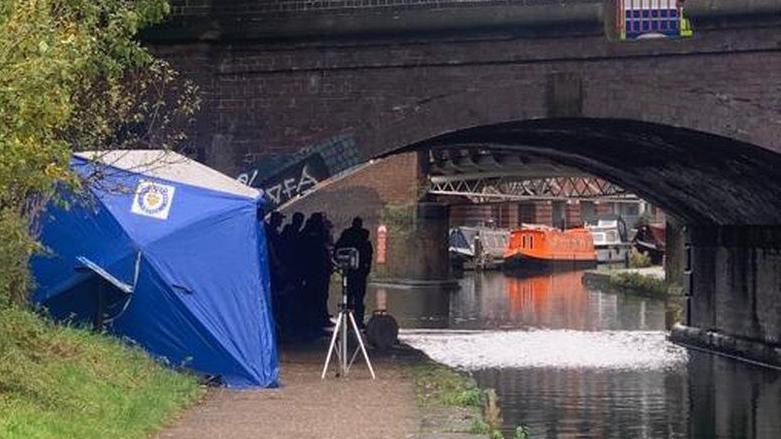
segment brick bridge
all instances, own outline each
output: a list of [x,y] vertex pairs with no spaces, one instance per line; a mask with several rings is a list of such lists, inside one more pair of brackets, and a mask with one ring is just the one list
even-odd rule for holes
[[[293,169],[308,160],[326,177],[374,158],[441,147],[473,147],[506,149],[576,168],[618,184],[659,205],[688,224],[686,280],[692,300],[688,317],[688,340],[768,361],[781,362],[781,6],[776,0],[689,0],[685,6],[695,31],[693,38],[619,41],[615,38],[613,1],[594,0],[280,0],[276,1],[174,0],[175,16],[168,24],[145,35],[147,42],[201,87],[205,104],[191,137],[191,149],[198,158],[227,173],[240,175],[255,184],[273,182],[275,169]],[[415,164],[376,170],[394,184],[393,173],[414,180]],[[350,198],[339,196],[339,207],[350,208]]]

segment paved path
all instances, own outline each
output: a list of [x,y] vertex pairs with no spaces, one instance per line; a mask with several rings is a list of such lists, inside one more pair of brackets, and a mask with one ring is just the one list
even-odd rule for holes
[[415,438],[420,425],[412,379],[401,364],[391,357],[373,358],[378,380],[372,381],[364,365],[356,364],[348,380],[329,378],[322,382],[319,377],[326,346],[318,344],[284,350],[281,355],[282,388],[273,390],[251,391],[212,390],[203,403],[186,413],[176,426],[159,434],[157,439],[255,439],[290,438],[347,439],[352,438],[381,439]]

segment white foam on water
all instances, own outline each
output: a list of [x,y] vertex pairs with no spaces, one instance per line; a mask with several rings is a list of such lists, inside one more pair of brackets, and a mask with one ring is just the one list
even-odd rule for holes
[[679,367],[689,361],[686,350],[667,341],[665,331],[602,331],[596,332],[565,330],[529,330],[525,331],[497,331],[470,333],[424,333],[404,332],[399,336],[402,341],[424,352],[436,361],[455,367],[470,370],[489,368],[586,368],[636,370],[655,370]]

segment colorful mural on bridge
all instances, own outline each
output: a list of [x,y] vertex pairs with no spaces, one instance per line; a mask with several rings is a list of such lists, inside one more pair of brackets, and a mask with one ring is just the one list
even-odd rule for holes
[[617,5],[617,23],[622,40],[629,39],[690,37],[692,33],[691,25],[684,15],[684,6],[685,0],[618,0]]

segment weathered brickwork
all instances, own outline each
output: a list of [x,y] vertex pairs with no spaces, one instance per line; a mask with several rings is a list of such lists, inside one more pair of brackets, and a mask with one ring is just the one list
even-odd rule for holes
[[362,216],[373,237],[381,220],[386,206],[414,204],[420,197],[420,182],[421,176],[418,161],[418,154],[413,152],[394,156],[367,164],[342,178],[337,178],[323,186],[309,196],[305,196],[290,205],[284,212],[291,215],[293,211],[299,211],[307,215],[319,211],[326,212],[336,229],[340,230],[349,226],[354,216]]
[[583,225],[583,221],[581,215],[581,209],[579,203],[567,203],[565,206],[565,218],[566,226],[570,228],[575,227],[579,227]]
[[692,308],[690,324],[701,329],[731,336],[740,339],[763,342],[777,349],[781,347],[781,295],[778,290],[781,283],[781,227],[752,227],[704,228],[690,227],[687,242],[692,246],[691,273],[688,292],[691,296]]
[[226,15],[261,16],[270,16],[294,13],[331,11],[336,12],[363,11],[381,9],[438,9],[517,5],[527,6],[542,5],[555,5],[585,3],[599,3],[603,0],[446,0],[296,0],[172,0],[174,15],[209,15],[213,14]]
[[[331,18],[344,16],[343,12],[384,8],[393,11],[422,4],[429,12],[439,5],[443,11],[490,3],[471,1],[375,2],[206,2],[187,0],[177,3],[177,12],[193,17],[194,27],[204,26],[177,40],[175,35],[159,39],[154,48],[200,86],[205,104],[187,146],[202,160],[233,176],[246,171],[248,166],[275,155],[291,155],[340,139],[350,139],[351,164],[401,151],[423,150],[444,145],[504,147],[571,166],[618,184],[696,226],[781,225],[781,50],[778,25],[739,26],[721,17],[702,32],[696,26],[694,39],[613,42],[590,26],[578,34],[524,33],[528,28],[426,33],[378,33],[369,37],[360,33],[293,38],[294,32],[284,33],[287,19],[306,15],[327,30]],[[710,246],[698,242],[693,283],[696,287],[691,315],[696,326],[779,346],[779,248],[720,242]],[[318,197],[306,197],[290,208],[307,212],[324,210],[340,228],[355,214],[363,215],[373,230],[388,203],[416,201],[420,175],[415,153],[399,158],[385,160],[326,187]],[[553,206],[538,205],[517,211],[520,221],[552,223]],[[270,38],[262,32],[241,37],[252,23],[273,23],[285,38]],[[343,8],[321,20],[316,9]],[[298,20],[294,31],[305,34],[307,21]],[[417,10],[401,15],[414,20]],[[354,19],[371,19],[371,11]],[[503,11],[497,3],[489,12]],[[233,14],[231,21],[219,17]]]
[[[450,206],[450,223],[454,226],[470,226],[491,224],[501,228],[515,228],[524,223],[529,224],[541,224],[552,226],[570,228],[583,226],[580,203],[574,203],[568,204],[562,201],[555,202],[562,208],[562,218],[553,218],[554,207],[552,201],[536,200],[534,201],[508,202],[485,204],[462,204]],[[463,199],[458,201],[463,203]]]
[[[514,121],[520,122],[516,136],[494,133],[456,140],[460,142],[513,142],[540,147],[531,153],[558,159],[562,156],[572,165],[609,178],[689,221],[728,224],[781,222],[781,214],[776,208],[781,182],[781,49],[777,48],[777,28],[735,29],[704,31],[691,40],[616,43],[599,36],[548,38],[506,38],[503,34],[450,37],[350,39],[331,41],[247,42],[236,44],[163,45],[154,47],[200,85],[205,103],[189,148],[208,163],[234,176],[246,171],[248,165],[269,155],[290,154],[348,136],[355,143],[357,163],[464,128]],[[605,125],[621,119],[636,121],[636,125]],[[579,116],[580,120],[558,120],[557,115]]]

